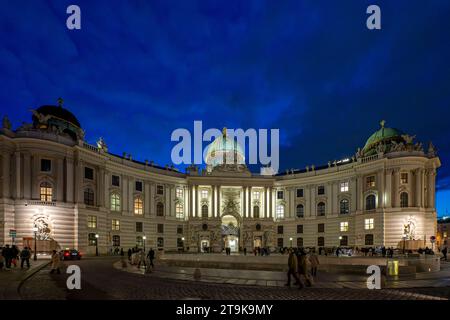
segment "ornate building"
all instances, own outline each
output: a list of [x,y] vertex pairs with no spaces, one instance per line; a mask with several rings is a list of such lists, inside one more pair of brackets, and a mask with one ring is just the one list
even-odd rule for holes
[[[410,136],[395,129],[387,128],[384,123],[351,158],[332,162],[320,167],[311,166],[301,170],[289,170],[284,173],[270,176],[252,174],[245,165],[244,152],[225,133],[210,145],[206,158],[207,168],[201,171],[192,165],[184,174],[171,167],[160,167],[148,161],[142,162],[132,159],[130,155],[117,156],[109,152],[105,142],[101,137],[96,146],[86,144],[79,120],[59,102],[59,106],[43,106],[33,111],[32,122],[13,130],[8,119],[4,118],[0,136],[1,159],[0,206],[0,244],[11,243],[10,230],[15,230],[15,243],[21,245],[33,243],[35,234],[41,247],[75,247],[88,254],[93,254],[97,245],[100,252],[104,253],[116,247],[126,248],[144,245],[169,251],[181,250],[198,251],[205,247],[218,253],[227,245],[233,252],[244,247],[251,251],[254,247],[278,247],[397,246],[403,241],[420,241],[425,245],[430,245],[430,237],[436,234],[435,186],[436,172],[440,162],[431,143],[427,151]],[[235,161],[223,163],[218,160],[231,157]]]

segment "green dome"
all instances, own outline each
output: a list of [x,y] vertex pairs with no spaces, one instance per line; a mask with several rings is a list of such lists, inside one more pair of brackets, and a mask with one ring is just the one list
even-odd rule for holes
[[393,128],[387,128],[383,125],[385,125],[385,121],[384,120],[380,122],[381,128],[370,136],[366,142],[366,143],[363,149],[364,151],[368,150],[371,146],[373,146],[381,142],[389,141],[395,139],[400,139],[403,134],[403,132],[397,129]]
[[208,147],[206,154],[205,160],[206,164],[210,165],[214,167],[223,163],[228,164],[234,164],[234,157],[236,157],[237,163],[245,163],[245,158],[244,153],[241,147],[237,141],[233,139],[226,135],[226,129],[223,130],[223,135],[216,138]]

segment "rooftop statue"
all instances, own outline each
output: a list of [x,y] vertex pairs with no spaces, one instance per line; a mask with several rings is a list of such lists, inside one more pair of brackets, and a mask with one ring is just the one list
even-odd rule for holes
[[5,115],[3,118],[3,128],[6,129],[11,130],[11,123],[8,117]]

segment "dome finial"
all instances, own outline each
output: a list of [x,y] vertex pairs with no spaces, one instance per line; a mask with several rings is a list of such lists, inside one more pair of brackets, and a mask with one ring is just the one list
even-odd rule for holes
[[64,101],[60,96],[57,100],[58,106],[61,107],[63,106]]
[[381,120],[380,123],[381,127],[384,128],[385,126],[386,121],[385,120]]
[[227,129],[225,126],[222,130],[222,133],[224,137],[227,135]]

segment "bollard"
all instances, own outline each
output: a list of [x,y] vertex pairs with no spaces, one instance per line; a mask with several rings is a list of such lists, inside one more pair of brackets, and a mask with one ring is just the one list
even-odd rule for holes
[[197,281],[201,279],[201,272],[199,268],[196,268],[193,275],[194,279],[197,280]]

